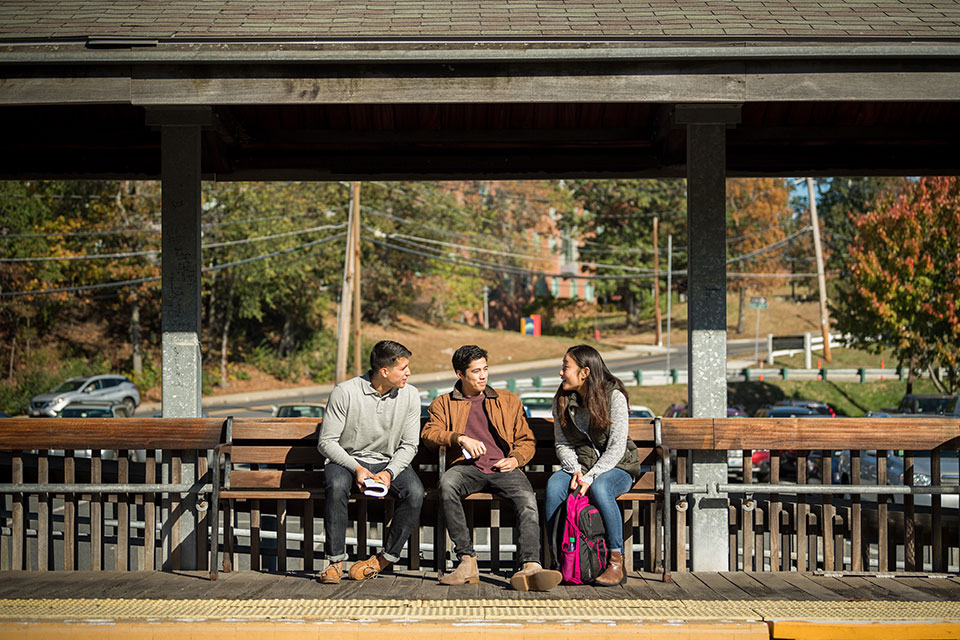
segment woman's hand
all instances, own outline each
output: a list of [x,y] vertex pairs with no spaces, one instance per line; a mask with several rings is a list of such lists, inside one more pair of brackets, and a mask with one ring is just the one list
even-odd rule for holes
[[580,485],[583,475],[582,471],[573,472],[569,488],[570,492],[571,491],[577,490]]
[[586,494],[591,484],[580,481],[578,494],[581,496],[587,495]]

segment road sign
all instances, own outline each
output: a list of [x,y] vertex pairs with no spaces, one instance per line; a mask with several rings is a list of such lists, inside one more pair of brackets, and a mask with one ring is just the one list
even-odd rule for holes
[[762,309],[767,309],[768,307],[767,301],[765,297],[751,297],[749,303],[749,308]]

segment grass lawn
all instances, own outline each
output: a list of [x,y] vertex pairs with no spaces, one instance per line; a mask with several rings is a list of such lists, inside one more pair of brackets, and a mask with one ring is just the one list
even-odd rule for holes
[[[822,351],[813,350],[811,365],[816,369],[818,359],[821,360],[821,366],[827,368],[847,369],[856,368],[881,368],[882,361],[884,368],[895,369],[898,363],[897,359],[893,356],[891,351],[886,350],[880,354],[873,354],[860,350],[835,346],[831,351],[831,362],[827,363],[823,359]],[[776,357],[774,361],[774,367],[804,368],[804,357],[802,352],[793,356],[786,356]]]
[[[868,383],[823,381],[787,381],[774,380],[733,383],[728,384],[728,404],[743,406],[751,416],[761,407],[788,398],[807,399],[823,401],[834,407],[840,416],[863,416],[867,411],[896,406],[906,391],[906,383],[895,380]],[[631,403],[646,405],[660,416],[672,403],[687,404],[687,384],[657,386],[627,386]],[[917,380],[914,385],[914,393],[936,393],[935,388],[929,380]]]

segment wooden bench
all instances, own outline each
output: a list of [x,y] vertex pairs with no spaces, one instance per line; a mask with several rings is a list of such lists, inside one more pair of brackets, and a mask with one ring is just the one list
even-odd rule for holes
[[[297,501],[303,524],[302,556],[306,567],[313,566],[315,501],[324,498],[323,460],[317,448],[320,423],[315,419],[283,419],[229,418],[224,422],[221,442],[214,450],[210,515],[210,578],[216,580],[219,566],[219,522],[221,508],[223,512],[223,571],[232,571],[234,550],[232,519],[236,501],[249,502],[251,569],[259,570],[260,547],[261,501],[275,501],[278,540],[285,540],[289,501]],[[648,552],[661,543],[657,505],[662,503],[663,491],[656,488],[655,467],[660,464],[653,420],[635,418],[631,422],[630,435],[638,445],[641,461],[646,470],[629,492],[619,497],[624,506],[625,535],[624,539],[627,570],[632,570],[633,532],[639,517],[635,502],[648,503],[645,548]],[[447,542],[437,491],[445,457],[442,447],[439,456],[422,444],[413,464],[426,490],[426,500],[420,521],[434,521],[434,555],[438,573],[446,570]],[[557,464],[553,441],[553,424],[550,420],[532,419],[530,423],[538,442],[534,456],[524,469],[535,491],[542,515],[547,481]],[[483,505],[489,508],[491,563],[493,571],[499,570],[501,511],[499,498],[491,493],[475,493],[467,498],[468,521],[473,525],[474,505]],[[378,501],[356,493],[350,501],[356,504],[357,547],[365,548],[369,503]],[[408,549],[411,569],[419,568],[420,544],[418,527],[411,536]],[[277,544],[278,567],[286,566],[286,544]],[[543,527],[543,562],[550,562],[546,531]],[[384,503],[384,521],[392,514],[392,499]],[[648,559],[647,567],[653,569],[655,564]]]

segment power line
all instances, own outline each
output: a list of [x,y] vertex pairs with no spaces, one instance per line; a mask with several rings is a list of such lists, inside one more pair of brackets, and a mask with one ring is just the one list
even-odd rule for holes
[[[40,257],[12,258],[0,258],[0,263],[29,263],[59,261],[90,260],[101,259],[116,259],[154,255],[162,255],[162,251],[158,249],[142,251],[107,254],[99,254],[68,256]],[[214,243],[202,245],[200,249],[208,249],[232,246],[306,234],[324,230],[344,228],[345,222],[333,225],[325,225],[308,229],[288,232],[266,236]]]
[[[154,282],[162,280],[160,276],[146,278],[61,288],[30,291],[0,292],[0,297],[12,297],[93,290],[127,286]],[[232,262],[209,266],[201,269],[201,273],[216,272],[227,268],[259,261],[282,255],[288,254],[322,244],[345,237],[345,233],[341,233],[318,240],[309,242],[302,245]]]

